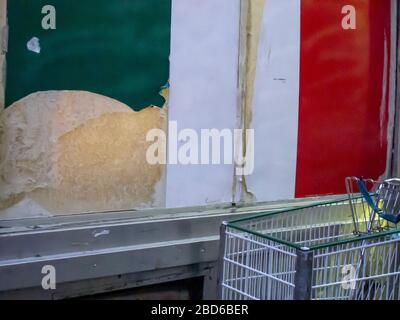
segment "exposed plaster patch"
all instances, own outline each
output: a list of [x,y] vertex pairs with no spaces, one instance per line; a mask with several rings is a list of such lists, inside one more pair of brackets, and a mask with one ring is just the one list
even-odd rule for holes
[[53,214],[61,214],[128,209],[158,206],[163,206],[165,201],[164,165],[148,165],[145,157],[147,148],[146,133],[152,128],[166,128],[166,110],[156,107],[149,107],[136,112],[127,106],[113,99],[92,93],[80,91],[49,91],[32,94],[8,107],[0,113],[0,208],[12,207],[23,199],[31,199],[41,207]]

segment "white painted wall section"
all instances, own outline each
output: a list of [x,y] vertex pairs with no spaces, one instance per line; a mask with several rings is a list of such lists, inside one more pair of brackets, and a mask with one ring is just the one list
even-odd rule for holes
[[255,131],[255,169],[252,175],[247,177],[247,184],[249,189],[256,197],[257,201],[263,201],[294,198],[295,188],[298,123],[299,93],[300,39],[300,0],[267,0],[265,6],[259,45],[253,101],[253,117],[252,126]]
[[[173,0],[172,9],[170,75],[170,92],[169,121],[178,121],[178,131],[187,128],[195,129],[200,137],[200,129],[234,129],[236,124],[237,74],[240,5],[238,0]],[[176,207],[189,206],[231,201],[232,195],[233,171],[233,165],[197,165],[167,164],[167,190],[166,199],[167,207]]]

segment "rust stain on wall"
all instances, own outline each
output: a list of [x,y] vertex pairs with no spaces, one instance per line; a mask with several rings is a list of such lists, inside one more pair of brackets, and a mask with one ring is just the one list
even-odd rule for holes
[[[256,69],[260,36],[262,27],[262,20],[266,0],[242,0],[241,5],[239,59],[239,68],[238,75],[239,81],[238,88],[239,92],[238,111],[240,115],[239,127],[244,129],[242,139],[239,143],[244,147],[236,149],[241,150],[243,158],[246,156],[247,148],[247,136],[246,129],[251,129],[252,115],[252,106],[254,91],[254,85],[256,74]],[[252,202],[256,200],[255,196],[248,189],[245,176],[239,176],[240,202]],[[237,191],[234,186],[233,197],[235,200]]]
[[260,36],[262,26],[262,22],[265,0],[251,0],[248,5],[247,12],[246,36],[244,45],[246,46],[246,66],[245,81],[246,85],[245,104],[245,128],[250,128],[252,117],[252,104],[254,92],[254,86],[256,74],[256,69]]

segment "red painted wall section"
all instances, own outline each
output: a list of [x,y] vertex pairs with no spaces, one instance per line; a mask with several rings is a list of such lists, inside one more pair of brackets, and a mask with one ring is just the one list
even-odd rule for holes
[[[344,178],[351,175],[377,178],[384,173],[386,164],[390,53],[390,0],[301,0],[301,30],[299,120],[296,189],[296,197],[300,197],[316,195],[345,193]],[[342,7],[346,5],[352,5],[356,8],[357,30],[343,30],[342,25]]]

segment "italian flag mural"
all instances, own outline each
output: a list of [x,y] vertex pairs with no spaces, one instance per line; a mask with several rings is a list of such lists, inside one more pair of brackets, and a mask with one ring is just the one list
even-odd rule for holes
[[344,177],[354,175],[376,178],[383,177],[388,171],[393,130],[394,67],[394,48],[390,43],[396,39],[393,16],[396,1],[386,0],[284,0],[218,1],[178,1],[173,1],[170,119],[177,120],[181,127],[208,128],[244,127],[254,129],[254,171],[248,176],[234,177],[232,195],[232,168],[224,166],[178,166],[167,170],[168,181],[167,198],[171,205],[214,203],[221,201],[265,201],[331,194],[345,194]]
[[[120,1],[92,0],[72,1],[60,0],[48,1],[13,0],[6,3],[9,29],[4,110],[0,114],[0,217],[32,216],[160,207],[179,207],[230,202],[268,201],[320,195],[345,193],[344,178],[350,175],[378,178],[385,175],[389,167],[393,117],[393,45],[394,33],[392,14],[395,0],[151,0]],[[246,137],[234,143],[247,153],[254,152],[253,170],[247,175],[238,175],[234,163],[209,164],[181,163],[149,164],[145,154],[152,142],[145,139],[148,131],[155,128],[168,132],[174,122],[178,132],[189,128],[200,135],[201,129],[254,129],[254,141],[247,142]],[[167,140],[167,145],[176,144],[177,151],[187,140]],[[167,147],[167,160],[174,156]]]

